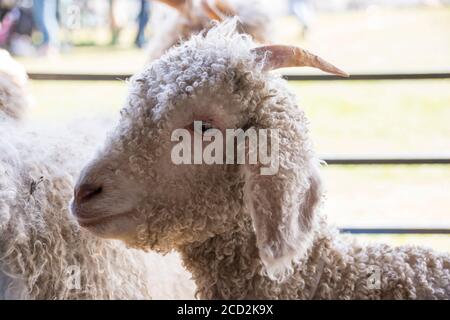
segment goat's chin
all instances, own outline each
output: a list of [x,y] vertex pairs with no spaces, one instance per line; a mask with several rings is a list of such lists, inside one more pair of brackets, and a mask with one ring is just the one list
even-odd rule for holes
[[134,237],[141,223],[132,213],[128,213],[119,215],[107,217],[91,223],[80,223],[79,221],[81,227],[87,230],[95,235],[95,236],[106,239],[110,239],[121,240],[126,242],[130,239]]

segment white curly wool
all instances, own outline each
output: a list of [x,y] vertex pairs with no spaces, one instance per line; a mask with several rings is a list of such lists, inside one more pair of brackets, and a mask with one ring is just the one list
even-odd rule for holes
[[[17,125],[24,113],[15,111],[24,107],[22,98],[26,91],[26,76],[20,84],[23,89],[18,90],[11,70],[6,73],[0,73],[0,112],[5,111],[0,117],[0,299],[193,299],[194,287],[189,275],[180,264],[179,258],[175,253],[164,257],[127,248],[118,241],[100,240],[78,226],[75,219],[71,216],[68,207],[73,191],[73,184],[83,164],[94,151],[104,135],[104,126],[85,123],[75,123],[71,126],[63,125],[48,125],[25,122]],[[3,57],[17,66],[9,55],[0,57],[0,70],[11,69],[11,65],[1,65]]]
[[[102,187],[102,191],[85,201],[78,199],[74,204],[74,211],[80,223],[99,237],[120,239],[133,247],[163,252],[178,251],[196,283],[199,298],[206,299],[450,299],[450,255],[419,247],[392,247],[381,244],[361,245],[328,225],[319,212],[322,191],[318,160],[315,156],[309,136],[307,119],[281,76],[264,71],[261,58],[252,53],[253,43],[249,37],[235,33],[235,21],[231,21],[174,48],[132,78],[128,100],[119,124],[95,158],[85,168],[77,184],[77,191],[86,185]],[[174,129],[189,128],[197,120],[206,121],[212,126],[223,131],[228,128],[278,129],[280,136],[279,172],[271,176],[260,176],[259,165],[175,165],[170,158],[174,143],[169,140]],[[108,219],[92,226],[89,221],[104,217],[104,211],[111,215]]]
[[0,49],[0,118],[5,117],[11,117],[17,119],[21,118],[28,107],[30,103],[30,98],[27,91],[27,83],[28,77],[24,68],[14,60],[11,57],[7,51]]
[[[7,299],[166,299],[193,298],[193,285],[189,279],[189,274],[181,267],[178,256],[162,257],[156,254],[148,254],[127,248],[119,242],[101,240],[82,230],[70,215],[68,204],[72,196],[73,182],[82,164],[95,147],[95,135],[89,136],[80,132],[69,135],[61,135],[62,130],[55,130],[51,136],[48,131],[40,132],[35,130],[28,132],[24,129],[3,121],[0,126],[0,298]],[[79,288],[74,276],[79,271]]]

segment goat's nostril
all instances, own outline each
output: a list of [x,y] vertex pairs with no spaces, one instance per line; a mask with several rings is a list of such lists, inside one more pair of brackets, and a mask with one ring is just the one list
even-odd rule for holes
[[79,203],[83,203],[91,200],[97,196],[102,193],[103,189],[102,186],[96,185],[90,185],[86,184],[79,187],[75,194],[75,198]]

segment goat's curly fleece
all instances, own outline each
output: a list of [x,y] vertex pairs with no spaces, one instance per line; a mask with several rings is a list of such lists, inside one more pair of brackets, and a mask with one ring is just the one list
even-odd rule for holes
[[[191,271],[198,287],[198,295],[204,299],[378,299],[450,299],[450,259],[448,255],[436,253],[432,250],[413,246],[395,248],[384,244],[361,245],[351,238],[340,235],[325,223],[317,224],[313,232],[313,240],[304,257],[295,264],[293,274],[281,283],[272,280],[266,276],[263,265],[257,257],[258,253],[251,223],[247,221],[247,227],[235,233],[211,239],[198,247],[185,247],[183,254],[186,267]],[[379,283],[369,277],[375,272],[380,272]]]
[[[4,272],[0,279],[0,297],[8,299],[89,299],[134,298],[141,299],[150,298],[150,288],[146,280],[146,272],[140,266],[152,267],[146,263],[143,255],[139,255],[115,243],[97,240],[79,228],[75,221],[69,215],[67,205],[71,197],[73,178],[77,171],[77,164],[73,159],[86,159],[77,152],[73,152],[67,145],[67,141],[59,141],[66,146],[54,148],[51,140],[46,142],[41,134],[37,140],[34,133],[26,134],[20,133],[15,126],[2,123],[0,130],[0,272]],[[81,272],[81,290],[69,290],[66,284],[69,280],[71,266],[79,267]],[[136,264],[137,268],[129,267]],[[86,142],[79,141],[80,145]]]
[[[193,299],[194,286],[189,275],[181,266],[179,258],[174,254],[163,257],[154,253],[145,253],[129,248],[117,241],[102,240],[81,229],[69,213],[68,204],[72,196],[73,183],[82,165],[95,148],[95,138],[73,128],[69,137],[59,134],[68,127],[55,130],[48,134],[37,129],[26,131],[4,120],[0,125],[0,299]],[[71,277],[71,265],[80,269],[81,290],[69,290],[67,284]],[[60,137],[55,138],[57,131]]]
[[4,50],[0,50],[0,117],[11,117],[17,119],[21,119],[23,115],[30,103],[30,98],[27,91],[27,75],[25,70],[22,66],[12,59],[8,52]]
[[[197,284],[198,296],[204,299],[380,299],[448,299],[450,295],[450,256],[419,247],[392,247],[381,244],[361,245],[346,236],[340,235],[321,216],[318,209],[322,197],[318,165],[309,136],[307,120],[281,76],[264,72],[261,62],[250,50],[254,45],[248,36],[235,34],[235,22],[228,22],[173,49],[132,79],[128,102],[122,113],[121,122],[93,162],[83,171],[83,183],[103,183],[106,188],[98,200],[85,204],[85,210],[99,208],[112,210],[115,202],[112,195],[120,193],[123,198],[138,197],[120,185],[124,182],[135,185],[143,194],[136,206],[133,219],[143,221],[135,230],[119,231],[112,222],[90,230],[103,237],[117,237],[138,248],[162,251],[178,250]],[[259,167],[250,165],[176,166],[170,162],[171,143],[168,138],[174,129],[186,126],[198,117],[209,119],[220,128],[276,128],[280,130],[280,171],[275,176],[259,176]],[[380,272],[380,288],[370,286],[369,274],[378,267]],[[126,218],[120,216],[117,223],[122,225]]]
[[[82,165],[93,151],[101,137],[98,126],[77,123],[70,127],[53,125],[49,130],[43,124],[17,123],[18,113],[14,112],[17,105],[10,102],[19,101],[22,91],[11,91],[9,84],[4,88],[0,78],[0,96],[4,97],[5,91],[9,95],[7,100],[2,100],[11,111],[0,117],[0,299],[167,299],[192,298],[194,289],[187,273],[179,264],[179,258],[175,255],[163,257],[153,253],[148,254],[125,247],[121,242],[101,240],[81,229],[69,213],[68,205],[72,195],[73,183]],[[80,289],[71,289],[68,284],[79,269]],[[66,131],[71,134],[61,134]]]

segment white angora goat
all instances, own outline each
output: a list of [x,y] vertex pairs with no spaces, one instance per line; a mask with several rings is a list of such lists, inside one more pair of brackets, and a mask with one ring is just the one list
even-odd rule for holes
[[258,1],[252,0],[159,0],[159,2],[165,3],[177,12],[167,13],[162,17],[156,16],[154,17],[157,24],[154,35],[151,40],[149,46],[149,52],[150,62],[158,58],[170,48],[193,35],[213,27],[212,21],[222,21],[228,17],[235,16],[239,17],[239,32],[248,34],[254,38],[254,40],[260,43],[270,43],[271,35],[272,16],[264,10]]
[[[95,149],[97,139],[96,131],[86,134],[81,127],[78,133],[66,128],[43,130],[38,125],[34,130],[30,123],[18,125],[17,120],[21,118],[26,94],[26,73],[10,57],[2,54],[0,58],[0,114],[0,153],[0,299],[113,299],[192,298],[194,290],[188,275],[178,263],[176,255],[166,258],[130,249],[120,242],[98,239],[85,230],[81,229],[69,213],[68,207],[74,184],[74,177],[78,175],[89,154]],[[71,134],[60,134],[67,130]]]
[[[100,237],[120,239],[132,246],[164,252],[175,250],[181,253],[185,266],[192,272],[200,297],[206,299],[251,299],[256,298],[313,299],[403,299],[424,298],[441,299],[450,297],[450,256],[417,247],[393,247],[382,245],[363,246],[340,235],[326,223],[318,208],[322,195],[319,162],[314,154],[308,132],[306,118],[281,76],[268,73],[272,69],[295,66],[312,66],[345,77],[343,72],[316,56],[299,48],[280,46],[255,47],[249,37],[234,33],[234,22],[228,22],[173,49],[133,78],[127,103],[118,126],[94,161],[85,168],[77,184],[72,210],[81,225]],[[263,160],[234,164],[174,164],[172,157],[179,141],[172,142],[174,131],[185,127],[190,139],[182,142],[188,151],[183,156],[191,156],[191,138],[194,150],[203,144],[207,152],[211,139],[227,129],[242,129],[246,134],[256,130],[261,133],[263,129],[277,130],[279,147],[278,170],[272,175],[262,175]],[[196,127],[195,120],[202,121],[202,126]]]
[[20,119],[23,115],[30,103],[30,98],[28,94],[27,87],[28,78],[25,70],[22,66],[12,59],[8,52],[0,49],[0,117],[10,117],[16,119]]

